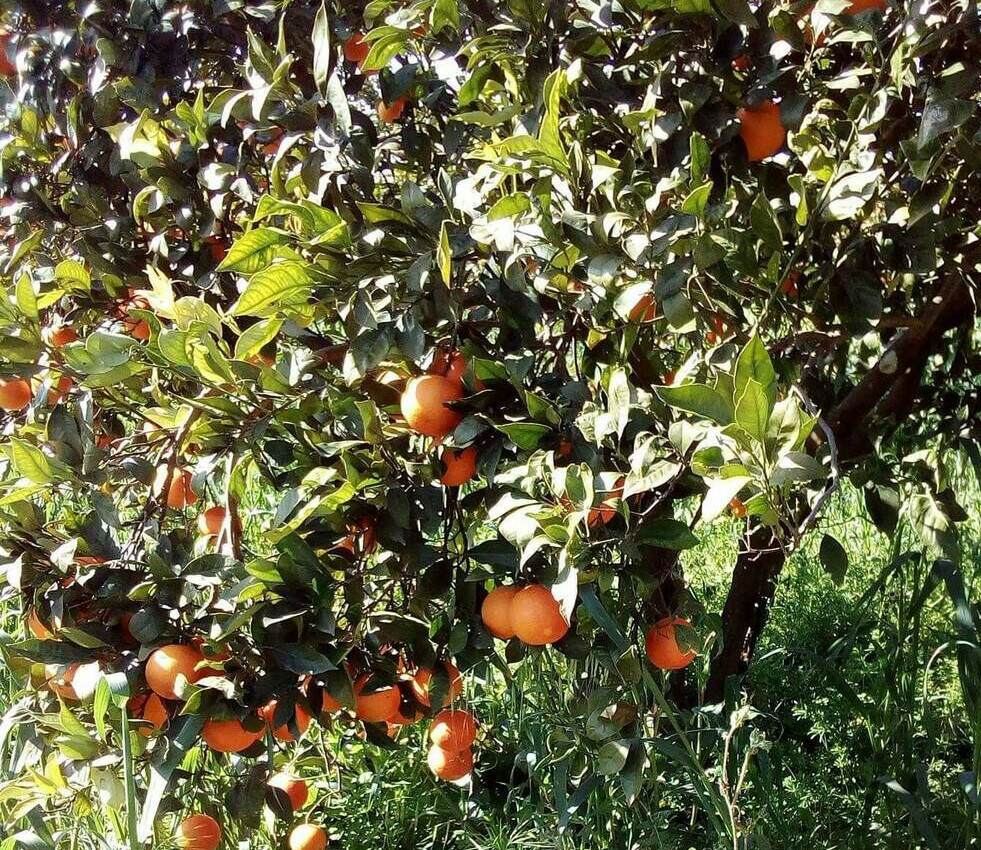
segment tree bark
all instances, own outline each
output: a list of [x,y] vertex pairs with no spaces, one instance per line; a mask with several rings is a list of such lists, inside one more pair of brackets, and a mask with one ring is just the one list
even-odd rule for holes
[[[895,336],[877,363],[826,417],[837,444],[840,464],[855,460],[873,448],[867,424],[872,414],[877,412],[898,422],[912,408],[929,355],[945,332],[973,318],[975,309],[970,289],[956,273],[939,282],[920,319]],[[745,672],[766,622],[779,575],[785,562],[785,552],[773,543],[767,530],[762,530],[751,536],[749,546],[738,555],[723,613],[722,651],[712,661],[705,697],[706,702],[719,702],[724,698],[726,682],[730,677]]]

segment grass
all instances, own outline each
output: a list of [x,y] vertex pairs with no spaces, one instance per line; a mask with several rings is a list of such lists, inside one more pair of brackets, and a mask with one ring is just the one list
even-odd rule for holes
[[[978,812],[964,788],[965,775],[977,769],[980,719],[967,707],[979,705],[972,681],[958,665],[952,592],[942,582],[924,597],[933,559],[916,556],[896,564],[896,555],[920,545],[904,527],[891,542],[865,518],[858,493],[847,488],[829,504],[820,528],[785,568],[759,652],[746,683],[750,701],[736,717],[705,711],[687,719],[684,739],[666,723],[648,749],[649,769],[639,790],[614,774],[590,780],[604,743],[591,738],[590,716],[615,683],[598,662],[565,662],[546,652],[513,668],[510,682],[492,668],[481,683],[470,678],[468,703],[485,729],[478,751],[479,780],[470,791],[434,782],[425,767],[424,727],[406,728],[391,751],[361,741],[354,727],[339,724],[310,735],[288,762],[285,750],[275,753],[276,766],[304,775],[316,789],[316,800],[304,817],[327,826],[337,846],[352,850],[490,850],[552,848],[556,850],[749,848],[795,850],[936,848],[950,850],[979,846]],[[186,763],[180,805],[220,814],[243,827],[231,836],[253,850],[280,848],[287,827],[248,795],[251,764],[197,757]],[[126,821],[119,789],[108,806],[116,761],[97,768],[104,799],[100,801],[89,776],[66,778],[66,785],[89,789],[84,798],[56,788],[35,813],[62,848],[121,847],[113,832]],[[709,611],[721,607],[734,554],[734,529],[721,522],[684,556],[686,574]],[[31,723],[9,729],[1,750],[0,812],[15,815],[12,779],[30,758]],[[977,599],[981,530],[976,510],[968,512],[962,569],[967,597]],[[836,535],[849,553],[850,569],[839,586],[824,572],[817,554],[822,530]],[[22,629],[13,594],[6,593],[0,613],[8,634]],[[18,697],[20,684],[4,672],[0,685],[5,707]],[[619,699],[650,697],[643,687],[632,685],[619,691]],[[698,770],[684,754],[688,743],[700,754]],[[967,487],[969,506],[981,504],[976,487]],[[19,816],[6,834],[32,827]],[[731,782],[721,783],[723,757]],[[645,711],[647,736],[654,732]]]

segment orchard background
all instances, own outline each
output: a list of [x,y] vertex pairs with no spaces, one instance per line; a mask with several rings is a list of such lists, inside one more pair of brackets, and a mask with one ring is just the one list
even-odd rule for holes
[[981,761],[979,352],[975,302],[981,273],[981,23],[971,0],[767,2],[720,0],[317,2],[313,0],[28,0],[1,3],[0,270],[2,656],[0,743],[0,850],[19,848],[422,848],[967,848],[981,843],[976,777]]

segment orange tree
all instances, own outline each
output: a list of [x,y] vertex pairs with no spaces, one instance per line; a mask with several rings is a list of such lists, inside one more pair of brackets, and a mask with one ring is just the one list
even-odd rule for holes
[[[386,743],[385,726],[436,714],[458,691],[457,671],[518,662],[538,646],[605,667],[620,691],[648,687],[668,706],[639,649],[674,675],[669,693],[681,707],[720,700],[750,660],[779,572],[845,474],[862,486],[871,516],[888,533],[903,509],[932,543],[956,558],[959,508],[947,482],[943,450],[960,444],[977,460],[977,339],[972,322],[978,267],[978,10],[966,0],[907,3],[623,0],[619,3],[452,0],[359,3],[33,0],[3,15],[2,259],[3,548],[5,581],[23,598],[26,637],[7,648],[17,670],[34,678],[42,705],[82,704],[46,730],[51,753],[72,762],[145,745],[127,733],[129,717],[150,733],[148,779],[126,773],[127,794],[144,788],[140,828],[129,805],[131,843],[149,836],[160,801],[180,809],[176,768],[202,737],[214,750],[260,754],[265,725],[288,743],[314,718],[355,711],[373,742]],[[686,585],[678,554],[697,543],[700,526],[729,511],[739,522],[739,551],[723,611],[705,611]],[[433,727],[432,771],[450,780],[472,771],[470,721],[444,718]],[[599,773],[643,773],[642,720],[618,709],[606,722],[628,745],[605,750]],[[848,566],[841,544],[825,536],[821,556],[835,578]],[[212,821],[181,828],[213,842]],[[36,789],[21,791],[23,810],[38,802]],[[321,840],[310,825],[295,840]]]

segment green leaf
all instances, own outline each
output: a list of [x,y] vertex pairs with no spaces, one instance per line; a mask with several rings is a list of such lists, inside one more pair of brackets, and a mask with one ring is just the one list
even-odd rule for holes
[[798,451],[788,451],[781,454],[769,482],[776,487],[795,482],[803,482],[825,478],[829,473],[817,459],[806,453]]
[[252,276],[246,288],[231,310],[233,316],[247,315],[264,316],[284,302],[295,304],[307,301],[312,293],[312,281],[303,264],[292,261],[286,261],[268,267]]
[[768,247],[774,251],[782,250],[783,238],[780,226],[774,210],[765,196],[761,193],[756,196],[750,210],[750,223],[753,231],[762,241]]
[[839,585],[843,583],[848,566],[848,555],[841,543],[835,538],[828,534],[824,534],[820,543],[819,554],[820,560],[825,570],[831,577],[835,584]]
[[774,405],[776,392],[776,374],[768,353],[758,335],[754,334],[740,353],[737,359],[734,374],[733,397],[734,402],[744,393],[746,385],[751,380],[755,380],[763,389],[770,408]]
[[708,482],[709,487],[702,504],[702,520],[710,521],[720,515],[745,486],[753,480],[750,476],[737,476],[729,478],[712,479]]
[[235,344],[234,355],[236,359],[246,359],[260,351],[263,347],[276,338],[283,324],[282,319],[268,318],[257,322],[242,332]]
[[765,439],[767,425],[770,413],[770,407],[764,390],[760,383],[754,379],[750,379],[738,400],[735,409],[735,418],[737,425],[751,437],[762,443]]
[[80,262],[73,260],[65,260],[56,265],[54,274],[56,282],[68,288],[80,288],[85,290],[89,290],[91,286],[91,276],[85,268]]
[[288,243],[289,235],[284,231],[272,228],[258,227],[248,232],[236,240],[219,266],[218,271],[237,272],[246,275],[253,274],[267,267],[277,255],[273,248]]
[[732,407],[720,393],[704,384],[685,384],[677,387],[656,387],[655,392],[662,401],[672,407],[692,413],[721,425],[727,425],[733,421]]
[[698,219],[702,219],[713,187],[712,181],[707,181],[690,192],[682,204],[681,211],[688,214],[693,215]]
[[675,519],[667,517],[656,517],[647,521],[636,530],[635,538],[638,543],[676,550],[682,550],[694,547],[699,543],[698,538],[692,533],[687,524]]
[[503,433],[522,450],[533,450],[538,447],[545,435],[553,431],[549,426],[536,423],[526,422],[501,425],[495,425],[495,428]]
[[437,264],[441,274],[444,284],[449,288],[451,282],[452,262],[452,255],[449,240],[447,222],[443,220],[440,231],[439,243],[436,255]]
[[328,16],[325,3],[322,3],[315,18],[312,36],[314,49],[313,58],[313,70],[314,80],[319,90],[322,94],[326,93],[326,86],[328,78],[331,58],[330,43],[330,29]]
[[32,482],[38,484],[49,484],[55,482],[55,477],[50,460],[36,447],[22,440],[12,438],[7,448],[7,453],[17,473]]
[[30,319],[38,319],[38,302],[31,278],[26,274],[21,274],[17,281],[16,285],[15,298],[18,309],[22,315]]

